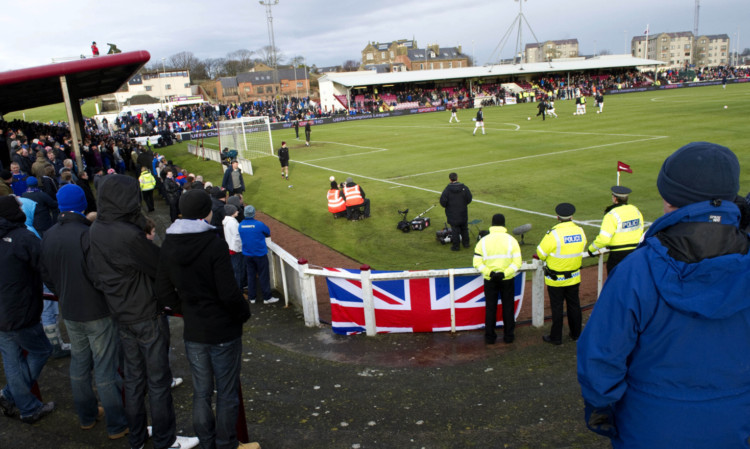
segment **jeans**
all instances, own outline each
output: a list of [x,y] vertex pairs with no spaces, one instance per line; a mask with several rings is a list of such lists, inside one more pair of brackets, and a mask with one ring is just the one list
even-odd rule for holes
[[[13,331],[0,332],[0,353],[2,357],[5,375],[8,384],[3,388],[2,393],[6,398],[18,408],[22,417],[30,416],[43,405],[30,391],[31,387],[38,378],[52,351],[52,347],[44,332],[41,322],[29,327]],[[24,350],[28,352],[27,356],[22,355]]]
[[155,449],[168,448],[176,439],[176,424],[171,389],[172,375],[168,360],[168,329],[166,321],[161,317],[154,317],[145,321],[134,323],[118,323],[121,346],[124,358],[125,410],[130,429],[129,440],[131,447],[139,448],[147,441],[147,419],[145,403],[145,397],[148,392],[153,432],[152,442]]
[[256,275],[258,279],[264,300],[271,299],[271,293],[269,271],[269,264],[267,255],[262,256],[244,256],[246,268],[248,291],[248,300],[255,300],[257,294]]
[[[239,392],[242,345],[241,337],[228,342],[217,344],[208,344],[185,341],[186,354],[191,368],[193,383],[193,425],[202,449],[236,449],[238,445],[236,426],[239,410]],[[217,394],[215,418],[212,409],[212,400],[214,388],[214,380]]]
[[[57,321],[59,313],[59,306],[58,301],[44,299],[43,302],[43,310],[41,316],[41,321],[43,326],[57,325]],[[47,287],[45,285],[43,290],[47,291]]]
[[247,286],[247,278],[245,264],[245,256],[241,253],[230,254],[230,258],[232,265],[235,278],[237,280],[240,290]]
[[108,434],[112,435],[122,432],[128,425],[121,396],[122,380],[117,371],[119,364],[119,342],[116,325],[111,316],[97,320],[82,322],[64,320],[71,342],[70,378],[74,405],[81,425],[89,425],[95,422],[98,411],[97,399],[92,386],[92,368],[95,374],[97,391],[104,409]]

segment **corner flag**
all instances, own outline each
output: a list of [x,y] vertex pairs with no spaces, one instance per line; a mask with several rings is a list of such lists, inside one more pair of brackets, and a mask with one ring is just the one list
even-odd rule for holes
[[620,186],[620,172],[623,171],[633,174],[631,167],[627,164],[624,163],[618,160],[617,165],[617,183],[616,185]]
[[633,174],[631,167],[629,165],[619,161],[617,163],[617,170],[618,172],[623,171]]

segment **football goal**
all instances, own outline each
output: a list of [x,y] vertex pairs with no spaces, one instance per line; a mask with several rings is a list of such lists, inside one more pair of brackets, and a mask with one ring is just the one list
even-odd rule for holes
[[270,126],[270,122],[268,116],[260,116],[258,117],[243,117],[238,119],[219,121],[217,122],[220,151],[226,148],[237,151],[237,158],[242,159],[249,160],[267,156],[274,156],[273,144]]

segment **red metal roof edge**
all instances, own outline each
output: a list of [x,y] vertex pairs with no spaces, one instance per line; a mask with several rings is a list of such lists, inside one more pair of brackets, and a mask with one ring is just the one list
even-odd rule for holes
[[144,64],[150,60],[150,55],[148,51],[140,50],[96,57],[27,68],[4,72],[0,72],[0,85],[10,84],[39,79],[83,72],[91,70],[96,70],[132,64]]

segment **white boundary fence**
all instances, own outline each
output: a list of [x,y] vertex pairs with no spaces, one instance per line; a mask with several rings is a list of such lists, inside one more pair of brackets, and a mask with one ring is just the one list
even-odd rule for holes
[[[471,268],[455,268],[438,270],[408,271],[372,274],[368,266],[363,266],[359,275],[325,270],[318,268],[311,268],[306,259],[294,257],[268,237],[267,241],[272,286],[283,294],[287,306],[291,304],[303,311],[305,325],[309,327],[318,326],[320,321],[318,310],[317,290],[315,284],[315,276],[343,278],[360,281],[362,286],[366,334],[370,336],[376,335],[376,326],[372,282],[384,280],[397,280],[449,277],[451,310],[451,332],[455,332],[455,301],[454,280],[455,276],[478,275],[478,270]],[[544,280],[543,265],[541,261],[534,259],[529,263],[523,262],[521,270],[532,274],[531,284],[532,326],[541,327],[544,322]],[[601,290],[603,278],[603,257],[599,254],[597,297]]]

